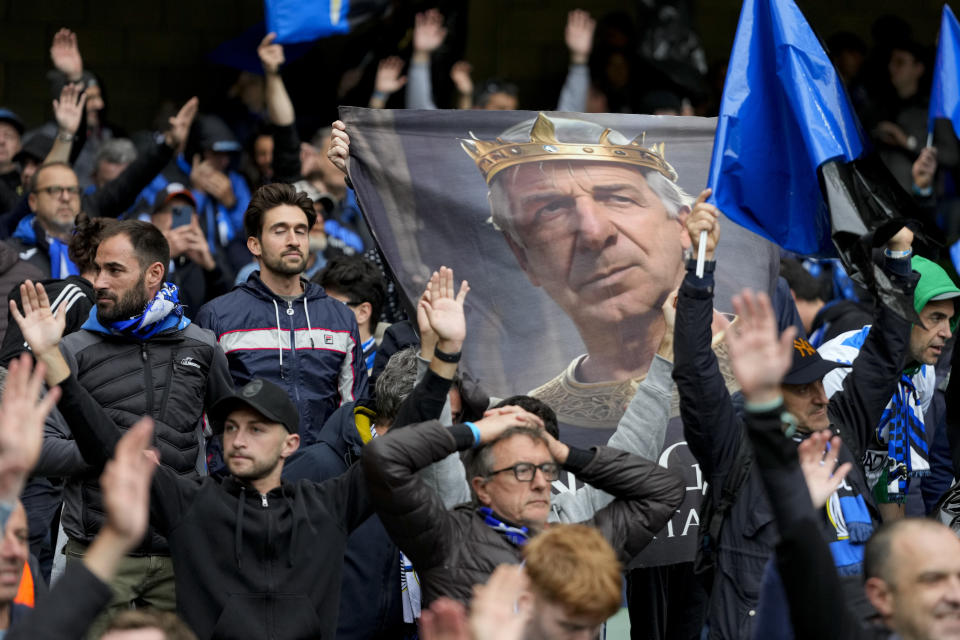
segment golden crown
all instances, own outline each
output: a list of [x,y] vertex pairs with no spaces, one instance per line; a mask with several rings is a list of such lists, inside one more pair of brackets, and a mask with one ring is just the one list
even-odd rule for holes
[[676,171],[664,158],[664,144],[660,143],[649,147],[642,146],[642,135],[623,145],[611,143],[608,138],[612,131],[609,127],[601,133],[597,143],[570,143],[557,140],[554,123],[543,113],[539,113],[530,133],[530,142],[510,142],[498,137],[493,141],[479,140],[474,137],[460,140],[462,148],[473,158],[488,185],[496,174],[510,167],[524,163],[555,160],[570,160],[598,162],[613,162],[653,169],[674,182],[678,179]]

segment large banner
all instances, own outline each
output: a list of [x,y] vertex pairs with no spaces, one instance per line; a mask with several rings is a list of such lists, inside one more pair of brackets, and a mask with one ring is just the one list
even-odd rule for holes
[[[467,301],[468,336],[461,365],[479,380],[492,396],[500,397],[529,392],[547,402],[558,413],[561,440],[575,446],[603,445],[612,433],[657,350],[663,331],[662,304],[682,278],[684,249],[689,243],[681,220],[706,182],[716,119],[624,115],[478,111],[399,111],[341,108],[351,139],[350,177],[374,235],[408,300],[415,302],[433,270],[445,264],[472,286]],[[687,498],[673,519],[635,564],[650,566],[690,560],[694,557],[699,505],[705,486],[697,464],[685,446],[675,396],[661,464],[681,470],[687,479]],[[719,312],[729,312],[731,294],[746,286],[770,291],[779,265],[777,247],[724,219],[718,258],[716,301]],[[555,491],[571,491],[576,479],[566,476],[553,483]]]

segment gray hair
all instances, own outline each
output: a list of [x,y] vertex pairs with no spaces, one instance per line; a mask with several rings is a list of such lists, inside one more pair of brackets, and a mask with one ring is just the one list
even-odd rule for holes
[[98,167],[100,163],[104,161],[117,164],[127,164],[131,163],[136,159],[138,154],[135,146],[132,141],[126,138],[115,138],[103,142],[96,155],[94,166]]
[[418,357],[418,347],[409,347],[393,354],[375,383],[377,424],[388,424],[392,422],[405,399],[411,394],[416,383]]
[[[489,199],[492,215],[491,220],[496,227],[508,234],[515,243],[520,241],[513,224],[513,214],[506,186],[510,180],[515,180],[519,165],[504,170],[495,177],[489,187]],[[687,193],[677,184],[656,170],[623,164],[639,171],[652,191],[656,194],[664,205],[669,216],[673,218],[678,217],[682,209],[691,207],[696,199]],[[579,119],[555,117],[550,119],[554,126],[556,138],[562,142],[592,144],[597,142],[606,129],[603,125]],[[520,142],[530,141],[530,133],[536,119],[528,119],[505,130],[497,137],[505,141]],[[610,143],[618,145],[628,145],[631,140],[620,132],[611,129],[607,139]],[[539,162],[539,167],[542,172],[544,162]],[[583,161],[590,162],[589,156],[585,156]],[[555,159],[548,162],[560,162]]]
[[[491,209],[491,220],[496,228],[508,234],[515,243],[522,244],[515,227],[512,207],[507,190],[507,182],[514,180],[518,172],[519,165],[504,170],[494,178],[489,188],[488,197]],[[671,218],[677,218],[684,208],[690,209],[695,201],[694,197],[685,192],[683,188],[656,170],[625,166],[635,168],[642,175],[650,189],[658,196]],[[543,170],[544,162],[539,162],[539,170]],[[554,163],[561,161],[548,161]]]
[[[547,446],[547,440],[539,429],[523,426],[515,426],[507,429],[491,442],[483,444],[477,448],[466,451],[462,459],[468,479],[471,485],[471,489],[473,493],[472,479],[476,477],[487,478],[493,470],[495,462],[493,451],[494,446],[500,442],[507,440],[515,436],[526,436]],[[474,500],[477,497],[474,491]]]

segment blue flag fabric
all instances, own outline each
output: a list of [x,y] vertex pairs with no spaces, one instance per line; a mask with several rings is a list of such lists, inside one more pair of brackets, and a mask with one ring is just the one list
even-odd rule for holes
[[805,255],[833,255],[830,218],[820,189],[817,169],[831,159],[855,160],[864,150],[864,137],[842,84],[832,64],[806,20],[792,0],[745,0],[729,63],[708,180],[713,192],[710,200],[732,220],[791,251]]
[[265,14],[267,30],[277,34],[276,42],[280,44],[288,44],[313,41],[331,35],[347,33],[349,29],[349,22],[347,18],[350,6],[349,0],[265,0]]
[[949,6],[945,4],[943,8],[938,47],[933,77],[929,113],[928,131],[933,131],[935,118],[946,118],[951,120],[955,133],[960,136],[960,25]]

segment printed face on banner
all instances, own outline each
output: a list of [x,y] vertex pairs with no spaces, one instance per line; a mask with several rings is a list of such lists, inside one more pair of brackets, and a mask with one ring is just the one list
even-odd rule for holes
[[[351,179],[373,234],[408,300],[417,300],[430,273],[442,264],[454,268],[456,280],[468,279],[471,290],[466,302],[468,334],[461,363],[491,397],[528,393],[556,411],[562,442],[584,448],[608,442],[650,368],[666,328],[662,306],[684,275],[684,250],[690,246],[683,222],[706,180],[715,124],[714,120],[602,114],[548,114],[478,111],[432,112],[343,109],[351,141]],[[665,441],[661,451],[645,454],[685,474],[688,498],[637,561],[649,566],[692,559],[699,520],[698,507],[707,483],[685,443],[676,394],[668,404],[661,393],[657,425],[637,425],[631,428],[658,430],[659,435],[637,433],[637,440]],[[715,299],[718,310],[728,310],[731,295],[747,286],[769,292],[779,264],[775,246],[722,219],[723,240],[718,248]],[[581,484],[566,472],[551,484],[554,492],[570,492]],[[715,349],[722,376],[730,388],[733,379],[721,340]]]
[[557,161],[518,165],[501,172],[490,187],[491,207],[507,242],[532,284],[543,288],[583,332],[599,322],[618,324],[652,312],[657,314],[670,291],[678,284],[683,250],[689,243],[683,223],[690,207],[669,211],[658,193],[651,188],[643,172],[634,166],[584,161]]

